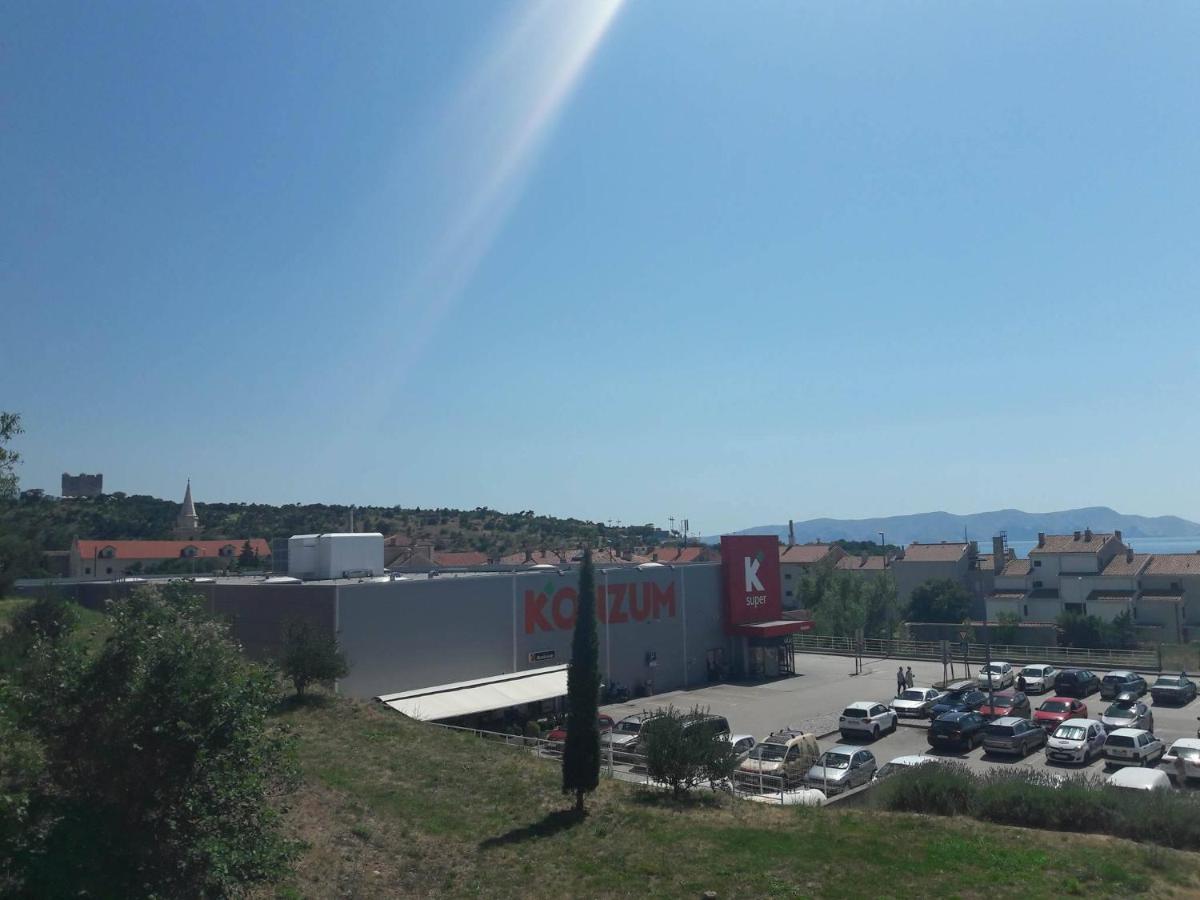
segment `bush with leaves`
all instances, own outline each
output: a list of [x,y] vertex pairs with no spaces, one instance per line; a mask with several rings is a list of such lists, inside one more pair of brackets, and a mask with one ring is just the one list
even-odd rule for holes
[[21,727],[38,740],[46,767],[34,847],[15,864],[27,888],[45,896],[210,896],[231,894],[250,882],[273,878],[285,871],[292,848],[282,839],[272,799],[294,786],[295,775],[287,735],[267,717],[277,698],[274,678],[243,656],[223,624],[210,620],[180,586],[141,589],[111,607],[112,635],[96,656],[86,659],[72,643],[37,637],[15,682]]
[[703,722],[709,711],[695,706],[689,713],[671,706],[646,721],[639,734],[639,751],[644,754],[647,771],[652,779],[669,787],[677,798],[705,781],[715,784],[728,780],[737,764],[737,758],[728,742],[718,738]]
[[292,682],[298,696],[303,697],[308,687],[313,684],[331,685],[337,679],[345,676],[350,669],[344,654],[339,648],[334,635],[307,620],[294,620],[285,624],[283,653],[280,663],[284,675]]

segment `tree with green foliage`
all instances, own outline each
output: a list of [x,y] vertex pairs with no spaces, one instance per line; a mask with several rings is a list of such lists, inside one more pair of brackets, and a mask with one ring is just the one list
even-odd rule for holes
[[865,579],[861,592],[865,616],[864,633],[867,638],[893,639],[901,618],[897,586],[894,578],[889,572]]
[[729,742],[718,738],[704,723],[709,711],[696,706],[688,713],[669,705],[666,710],[645,722],[639,736],[639,743],[645,756],[647,772],[651,779],[669,787],[676,798],[680,798],[691,789],[705,782],[715,785],[728,781],[739,761]]
[[14,893],[46,896],[207,897],[238,893],[251,883],[276,878],[285,871],[293,848],[283,838],[271,799],[295,785],[287,737],[268,717],[278,695],[273,677],[244,657],[225,626],[204,614],[202,600],[173,585],[141,589],[111,607],[112,635],[94,657],[85,657],[74,642],[38,637],[15,679],[19,725],[37,741],[44,764],[27,841],[9,867],[10,886],[20,886]]
[[854,637],[859,629],[865,629],[867,618],[867,610],[863,595],[864,584],[862,578],[844,573],[836,573],[825,585],[823,594],[818,597],[813,613],[816,629],[819,633],[844,637]]
[[1013,645],[1019,643],[1021,617],[1014,612],[999,612],[996,617],[996,624],[989,626],[990,636],[990,643],[1004,645]]
[[584,813],[584,794],[595,790],[599,782],[600,760],[600,739],[598,723],[598,702],[600,686],[595,586],[591,551],[589,547],[584,553],[579,575],[576,615],[572,643],[572,654],[568,670],[567,715],[567,733],[562,759],[562,792],[575,794],[575,812]]
[[21,456],[8,446],[13,438],[23,433],[19,414],[0,411],[0,501],[15,499],[18,493],[18,480],[15,470]]
[[908,621],[919,623],[960,623],[968,618],[972,597],[963,585],[953,579],[930,579],[915,588],[911,595],[908,608]]
[[1126,611],[1115,617],[1112,622],[1107,622],[1096,616],[1087,616],[1076,613],[1064,613],[1057,620],[1059,631],[1059,642],[1061,646],[1092,649],[1135,649],[1137,645],[1137,632],[1130,613]]
[[307,688],[313,684],[331,685],[337,679],[348,674],[349,664],[339,647],[335,636],[304,618],[287,622],[284,627],[283,653],[280,662],[281,671],[292,682],[298,697],[303,697]]
[[246,539],[241,549],[238,560],[239,567],[246,568],[252,568],[258,564],[258,555],[253,548],[249,539]]

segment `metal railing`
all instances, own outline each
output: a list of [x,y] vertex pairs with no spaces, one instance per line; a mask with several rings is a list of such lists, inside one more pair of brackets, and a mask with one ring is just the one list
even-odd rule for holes
[[[1104,669],[1120,668],[1158,672],[1162,669],[1160,649],[1144,650],[1092,649],[993,644],[990,648],[990,658],[1020,664],[1033,662]],[[943,659],[943,642],[894,639],[864,639],[859,650],[852,638],[826,635],[798,634],[792,636],[792,648],[799,652],[854,656],[859,655],[872,658],[925,659],[939,661]],[[968,643],[965,659],[976,664],[988,658],[989,646],[981,643]],[[956,662],[964,661],[961,642],[949,642],[949,657]]]

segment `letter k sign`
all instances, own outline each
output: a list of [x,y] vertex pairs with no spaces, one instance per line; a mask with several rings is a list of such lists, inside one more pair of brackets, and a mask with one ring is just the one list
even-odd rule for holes
[[745,589],[747,593],[764,591],[764,587],[758,576],[758,570],[760,561],[751,557],[744,557]]

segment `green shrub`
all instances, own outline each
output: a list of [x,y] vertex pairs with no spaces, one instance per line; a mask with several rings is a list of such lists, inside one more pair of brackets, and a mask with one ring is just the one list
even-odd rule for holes
[[542,733],[537,721],[531,720],[525,724],[525,736],[534,740],[540,739]]
[[967,813],[976,788],[976,779],[966,767],[959,763],[931,763],[900,772],[884,780],[878,789],[877,801],[886,809],[899,812],[911,812],[944,815],[958,815]]

